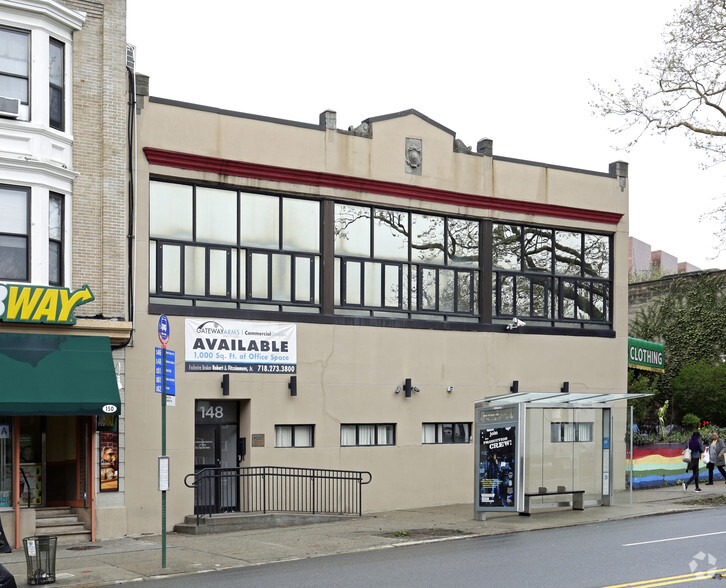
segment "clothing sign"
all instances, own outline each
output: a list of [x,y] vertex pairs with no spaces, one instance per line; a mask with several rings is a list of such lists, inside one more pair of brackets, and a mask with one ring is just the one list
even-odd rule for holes
[[657,372],[664,373],[664,345],[662,344],[642,340],[628,337],[628,367]]
[[296,373],[296,328],[295,324],[250,322],[227,320],[207,320],[185,319],[185,372],[208,371],[262,373]]

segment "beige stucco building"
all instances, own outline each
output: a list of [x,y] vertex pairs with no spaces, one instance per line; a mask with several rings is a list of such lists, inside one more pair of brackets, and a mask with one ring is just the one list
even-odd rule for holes
[[[447,127],[414,110],[373,117],[350,129],[338,129],[335,111],[322,112],[316,122],[289,121],[148,97],[148,78],[133,75],[134,51],[126,45],[124,0],[8,0],[0,9],[0,293],[0,518],[9,542],[17,546],[21,537],[55,532],[41,521],[44,507],[64,507],[82,528],[68,540],[106,538],[161,530],[159,456],[168,455],[167,529],[203,506],[218,510],[245,510],[239,485],[223,497],[200,497],[183,480],[202,469],[283,466],[371,472],[362,496],[363,511],[493,500],[511,506],[512,489],[488,476],[491,453],[483,447],[499,433],[483,424],[476,407],[525,400],[517,423],[516,452],[505,457],[520,493],[544,486],[584,490],[586,501],[607,504],[607,493],[624,486],[625,403],[612,396],[627,391],[628,164],[617,162],[599,172],[496,156],[493,141],[483,139],[471,150]],[[167,409],[163,449],[158,330],[161,316],[168,317],[175,395]],[[611,401],[604,406],[576,401],[585,397]]]
[[[337,129],[336,112],[322,112],[317,123],[306,124],[138,95],[136,266],[135,344],[126,350],[124,517],[108,524],[106,535],[159,531],[161,505],[157,471],[161,447],[161,401],[155,361],[160,315],[169,317],[169,349],[175,351],[174,405],[166,408],[166,443],[170,475],[166,506],[169,529],[195,510],[194,490],[183,484],[185,476],[205,467],[294,466],[371,472],[373,481],[363,491],[363,511],[475,501],[478,454],[475,402],[512,391],[606,394],[626,392],[628,232],[627,164],[616,162],[602,173],[494,156],[492,140],[481,140],[475,151],[462,144],[450,129],[414,110],[370,118],[355,129]],[[601,409],[561,407],[542,410],[528,423],[527,451],[541,455],[527,470],[526,488],[561,485],[586,490],[586,501],[603,499],[602,438],[607,437],[613,470],[605,472],[611,489],[624,487],[625,403],[613,404],[612,431],[603,432]],[[236,439],[246,438],[246,455],[242,458]]]

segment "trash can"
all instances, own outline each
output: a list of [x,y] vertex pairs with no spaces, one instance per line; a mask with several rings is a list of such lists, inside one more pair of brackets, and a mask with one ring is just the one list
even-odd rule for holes
[[27,565],[27,584],[34,585],[56,583],[55,573],[57,540],[56,536],[41,535],[39,536],[24,538],[23,541]]

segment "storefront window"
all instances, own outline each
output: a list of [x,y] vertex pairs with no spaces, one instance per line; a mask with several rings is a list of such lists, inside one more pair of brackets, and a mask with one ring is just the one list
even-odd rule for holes
[[11,506],[12,480],[12,428],[10,420],[0,420],[0,508],[6,508]]
[[42,432],[43,428],[42,417],[34,416],[30,417],[21,417],[20,422],[20,506],[38,506],[42,504],[43,481],[42,476]]

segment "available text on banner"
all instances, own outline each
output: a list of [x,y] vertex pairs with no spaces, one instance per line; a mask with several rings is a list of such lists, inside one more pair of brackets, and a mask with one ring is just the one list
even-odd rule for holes
[[207,320],[185,319],[185,372],[209,371],[253,373],[296,373],[296,325],[284,323],[269,323],[226,320]]

